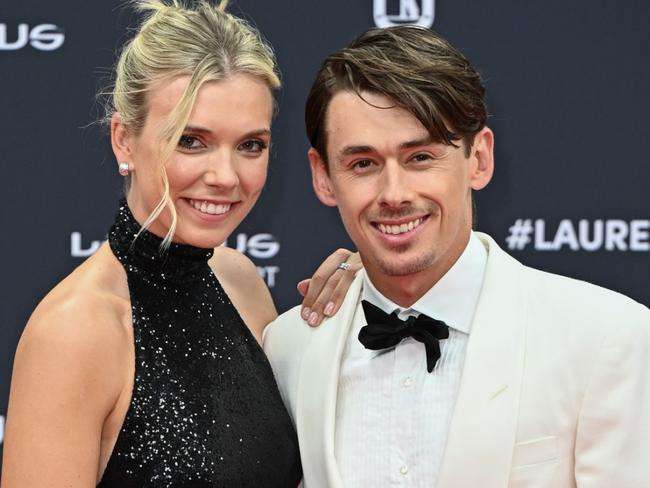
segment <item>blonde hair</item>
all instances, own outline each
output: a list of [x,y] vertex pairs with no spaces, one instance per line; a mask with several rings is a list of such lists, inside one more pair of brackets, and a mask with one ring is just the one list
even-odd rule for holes
[[117,112],[129,131],[137,135],[143,128],[147,113],[147,92],[155,81],[181,76],[190,76],[189,83],[161,132],[162,141],[160,175],[163,187],[163,196],[144,223],[142,229],[147,228],[168,207],[173,221],[163,241],[164,248],[170,244],[177,224],[177,213],[169,192],[169,183],[164,166],[174,150],[186,124],[200,88],[205,82],[222,80],[236,73],[250,74],[264,81],[271,90],[281,86],[274,54],[271,47],[249,23],[226,12],[227,0],[221,1],[217,7],[206,0],[195,0],[190,3],[179,0],[131,0],[134,9],[146,16],[135,36],[124,45],[114,71],[114,82],[105,111],[107,121]]

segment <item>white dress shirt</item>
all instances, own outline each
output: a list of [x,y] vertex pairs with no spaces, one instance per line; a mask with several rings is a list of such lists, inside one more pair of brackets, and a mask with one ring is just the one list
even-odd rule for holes
[[[427,372],[425,346],[411,338],[405,339],[393,349],[382,351],[366,350],[358,340],[358,334],[366,319],[359,321],[360,325],[351,329],[342,359],[337,400],[335,451],[344,486],[365,488],[395,486],[432,488],[435,484],[442,460],[448,431],[460,383],[467,343],[483,280],[488,253],[480,241],[473,233],[464,251],[452,268],[422,297],[408,309],[401,308],[379,293],[365,275],[361,299],[372,302],[387,313],[397,312],[401,319],[422,313],[445,322],[449,327],[449,338],[441,341],[441,356],[431,374]],[[364,314],[360,303],[354,314]]]

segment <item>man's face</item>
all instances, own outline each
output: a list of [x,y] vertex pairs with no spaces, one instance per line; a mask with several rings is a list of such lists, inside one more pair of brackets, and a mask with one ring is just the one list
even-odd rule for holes
[[490,180],[493,168],[491,131],[486,128],[477,134],[469,156],[460,142],[457,147],[434,142],[422,124],[406,110],[394,107],[392,100],[379,94],[362,93],[364,100],[353,92],[340,92],[333,97],[328,108],[327,125],[329,175],[325,163],[315,150],[310,150],[314,189],[323,203],[338,207],[346,229],[359,251],[369,276],[380,289],[382,280],[391,280],[395,277],[421,276],[432,285],[451,267],[466,246],[471,228],[471,190],[483,188]]

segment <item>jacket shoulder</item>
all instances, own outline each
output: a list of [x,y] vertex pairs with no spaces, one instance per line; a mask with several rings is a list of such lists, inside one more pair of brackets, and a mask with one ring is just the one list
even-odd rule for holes
[[614,322],[619,326],[626,324],[632,324],[650,326],[650,311],[647,307],[620,293],[588,282],[538,270],[532,268],[524,267],[526,275],[533,284],[528,299],[533,306],[544,307],[567,318],[575,320],[588,321],[594,324],[610,324]]
[[264,349],[267,354],[280,354],[289,353],[296,348],[306,344],[310,341],[311,337],[309,333],[311,328],[300,316],[300,306],[296,306],[280,315],[268,325],[264,331],[263,341]]
[[523,298],[526,304],[526,313],[529,324],[537,324],[548,333],[552,331],[559,337],[588,337],[587,342],[602,343],[603,338],[610,337],[614,334],[623,340],[631,341],[635,338],[647,339],[650,329],[650,310],[645,306],[618,292],[584,281],[540,270],[524,265],[501,249],[489,235],[478,233],[489,252],[488,265],[492,272],[493,283],[502,288],[502,292],[510,293]]
[[497,264],[492,271],[501,275],[505,273],[510,279],[514,278],[525,291],[527,300],[533,309],[545,315],[544,311],[559,313],[564,317],[576,319],[580,318],[593,320],[596,322],[607,321],[617,318],[628,318],[634,321],[640,321],[650,325],[650,310],[633,299],[615,291],[584,281],[536,269],[523,264],[500,248],[496,242],[487,234],[476,233],[489,251],[489,260]]

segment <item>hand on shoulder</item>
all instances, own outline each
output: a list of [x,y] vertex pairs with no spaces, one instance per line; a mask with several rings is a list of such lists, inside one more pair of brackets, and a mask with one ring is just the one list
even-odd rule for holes
[[303,280],[296,286],[303,299],[301,313],[302,318],[311,326],[319,326],[323,319],[335,315],[340,307],[357,273],[363,266],[358,252],[353,252],[342,248],[335,251],[323,261],[311,278]]

